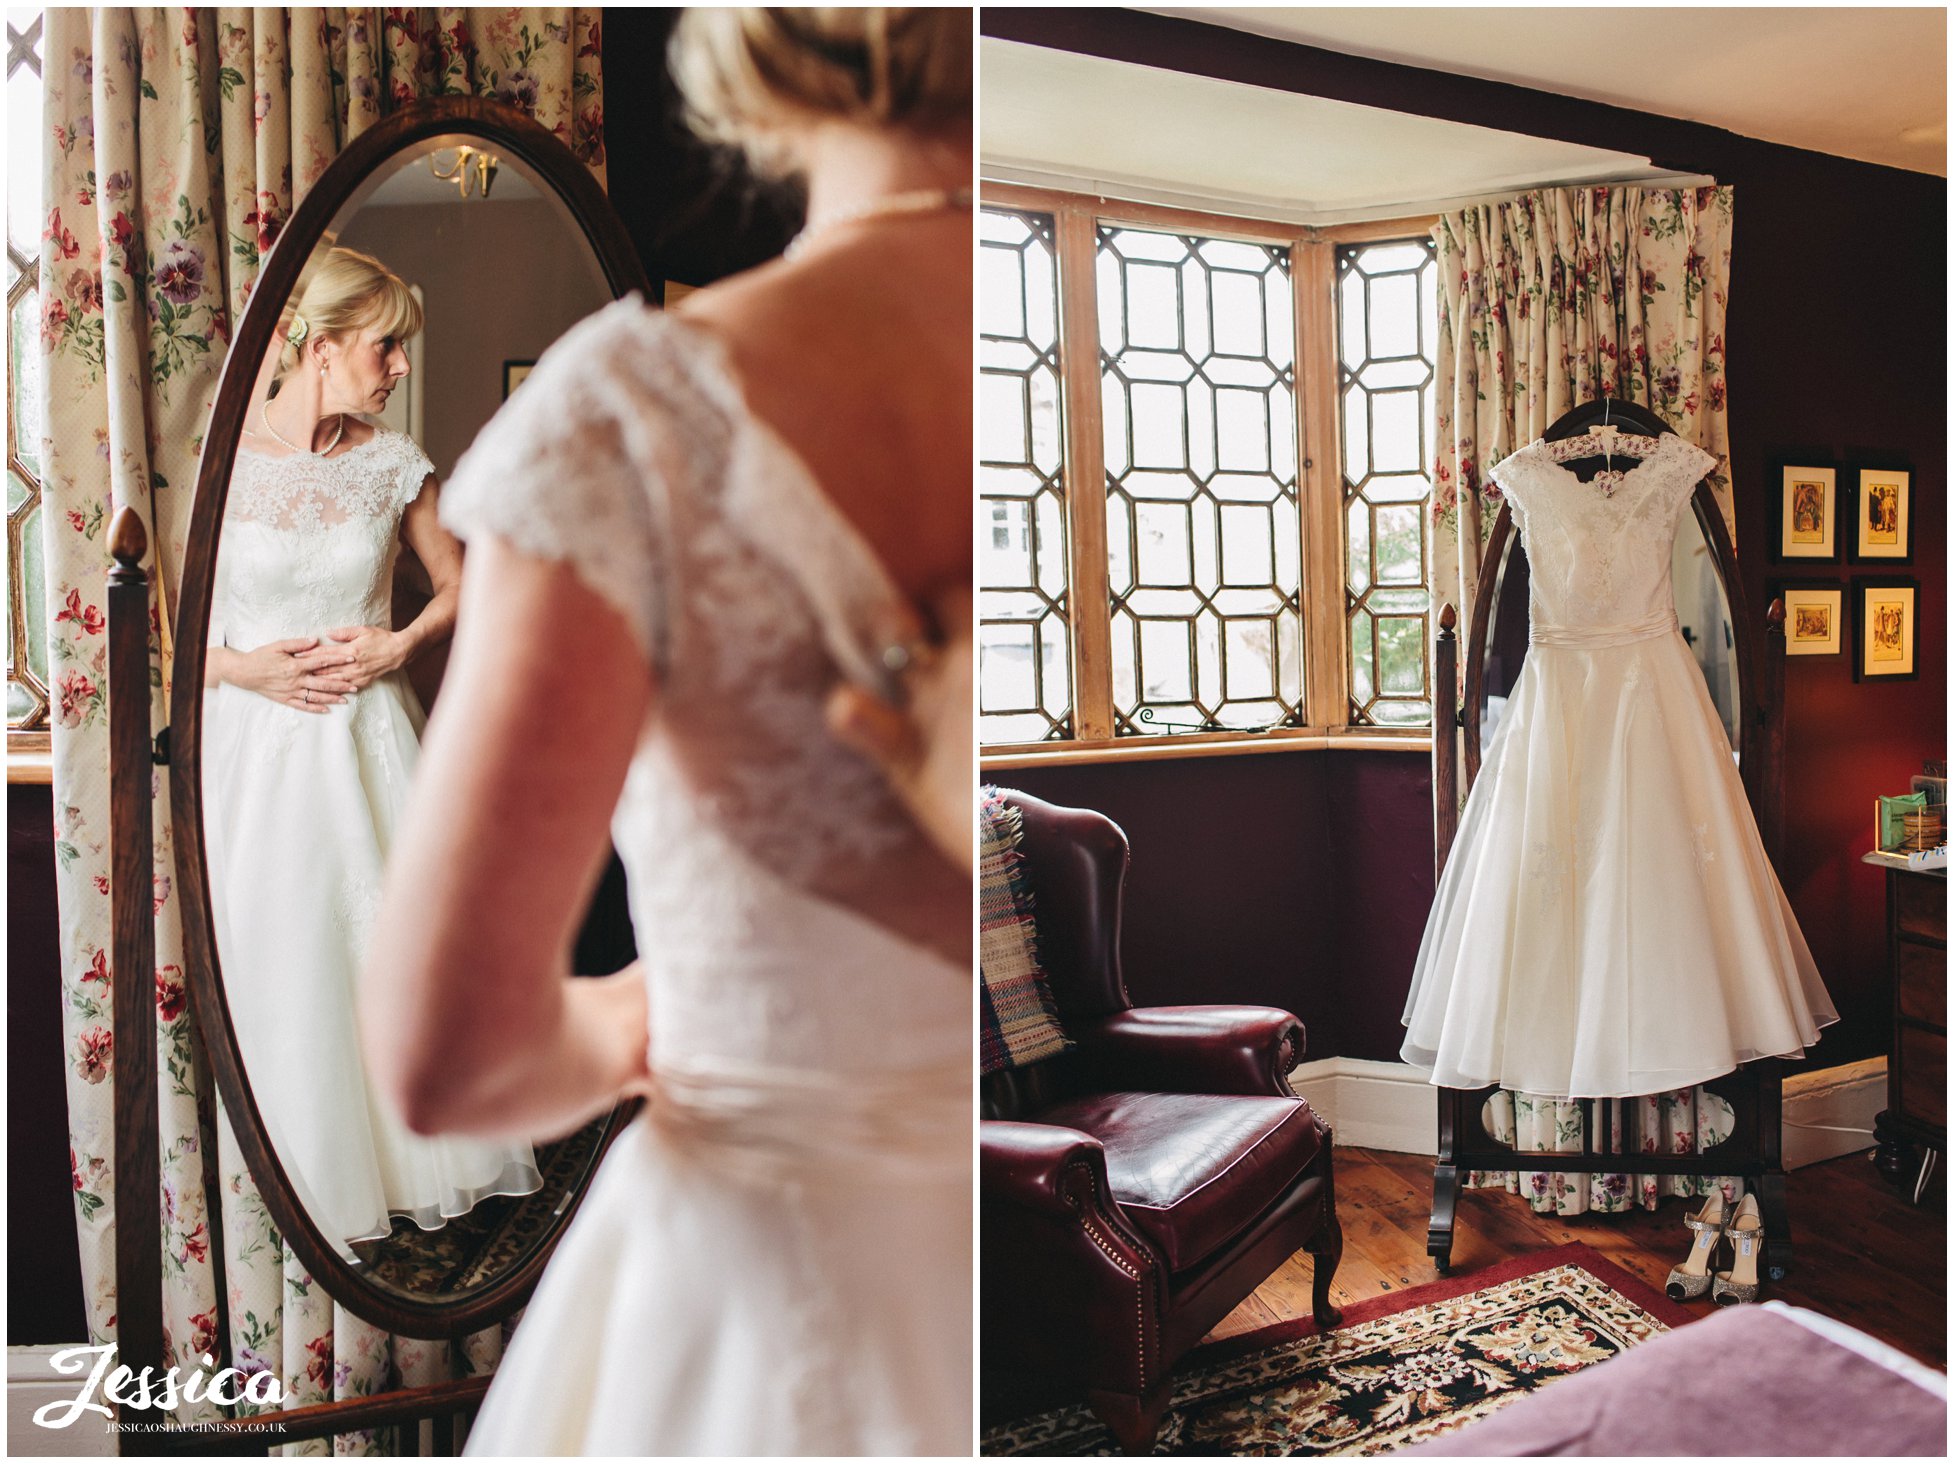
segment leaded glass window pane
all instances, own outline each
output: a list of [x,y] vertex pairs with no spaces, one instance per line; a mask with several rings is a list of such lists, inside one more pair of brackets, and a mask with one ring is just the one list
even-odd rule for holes
[[6,627],[7,721],[10,731],[46,728],[48,718],[44,557],[40,526],[40,391],[38,261],[42,223],[41,83],[42,15],[36,8],[7,9],[7,268],[6,272],[7,446],[7,548],[4,570],[8,602]]
[[1431,491],[1436,314],[1435,250],[1428,239],[1343,246],[1337,250],[1337,294],[1347,612],[1350,644],[1350,719],[1353,725],[1428,726],[1433,718],[1428,651],[1431,600]]
[[1066,533],[1055,238],[1052,219],[1038,214],[988,207],[981,210],[979,445],[979,611],[978,664],[980,739],[987,743],[1060,739],[1072,736]]
[[1260,729],[1301,723],[1303,677],[1299,500],[1296,443],[1293,292],[1286,249],[1116,226],[1100,227],[1096,252],[1105,455],[1114,720],[1117,735]]

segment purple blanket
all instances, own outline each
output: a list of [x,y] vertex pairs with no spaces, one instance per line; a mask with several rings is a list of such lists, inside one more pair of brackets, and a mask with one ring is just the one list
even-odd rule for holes
[[1810,1325],[1774,1308],[1739,1305],[1658,1337],[1598,1366],[1552,1383],[1476,1423],[1406,1451],[1406,1455],[1503,1457],[1560,1455],[1773,1456],[1944,1456],[1948,1450],[1944,1380],[1940,1396],[1898,1372],[1813,1329],[1837,1326],[1817,1317]]

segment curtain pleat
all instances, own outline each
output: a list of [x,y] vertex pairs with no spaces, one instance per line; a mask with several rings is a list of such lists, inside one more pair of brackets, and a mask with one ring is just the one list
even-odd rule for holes
[[[399,106],[428,95],[487,94],[524,109],[571,147],[603,183],[601,11],[561,9],[48,8],[45,13],[45,225],[41,259],[44,491],[58,900],[71,1156],[90,1341],[113,1341],[115,1312],[111,991],[117,978],[155,982],[163,1193],[132,1201],[163,1206],[166,1349],[187,1368],[219,1350],[212,1201],[222,1222],[230,1355],[241,1369],[276,1371],[293,1406],[493,1370],[505,1336],[500,1327],[453,1344],[390,1337],[333,1305],[281,1243],[212,1095],[190,1030],[166,780],[154,783],[156,972],[110,971],[105,602],[107,524],[121,505],[136,508],[151,532],[153,725],[167,720],[164,647],[206,424],[235,319],[282,224],[346,142]],[[385,1451],[393,1440],[369,1434],[336,1439],[337,1453]],[[179,1409],[181,1422],[216,1417],[214,1404]],[[291,1452],[327,1452],[324,1440]]]

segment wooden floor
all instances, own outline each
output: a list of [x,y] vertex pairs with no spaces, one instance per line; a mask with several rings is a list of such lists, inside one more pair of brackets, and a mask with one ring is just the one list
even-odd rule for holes
[[[1937,1188],[1918,1209],[1881,1181],[1864,1155],[1851,1155],[1791,1172],[1788,1185],[1794,1246],[1793,1273],[1780,1283],[1767,1283],[1765,1295],[1840,1319],[1937,1368],[1946,1369],[1947,1328],[1945,1189]],[[1436,1280],[1425,1246],[1433,1162],[1427,1157],[1340,1147],[1336,1157],[1337,1206],[1346,1242],[1332,1295],[1340,1306]],[[1682,1199],[1665,1199],[1655,1211],[1567,1218],[1537,1214],[1520,1198],[1503,1192],[1468,1190],[1461,1195],[1452,1256],[1456,1276],[1507,1258],[1571,1242],[1582,1242],[1658,1290],[1688,1248]],[[1310,1314],[1310,1258],[1302,1253],[1287,1263],[1214,1330],[1216,1339]],[[1708,1314],[1708,1298],[1689,1305]]]

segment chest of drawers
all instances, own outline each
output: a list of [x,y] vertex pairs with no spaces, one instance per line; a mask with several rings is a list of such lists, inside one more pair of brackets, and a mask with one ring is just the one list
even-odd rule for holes
[[1875,1121],[1875,1136],[1880,1142],[1875,1164],[1890,1181],[1913,1184],[1919,1171],[1917,1149],[1944,1151],[1946,1139],[1946,877],[1941,873],[1886,868],[1889,966],[1893,989],[1892,1042],[1889,1058],[1888,1107]]

